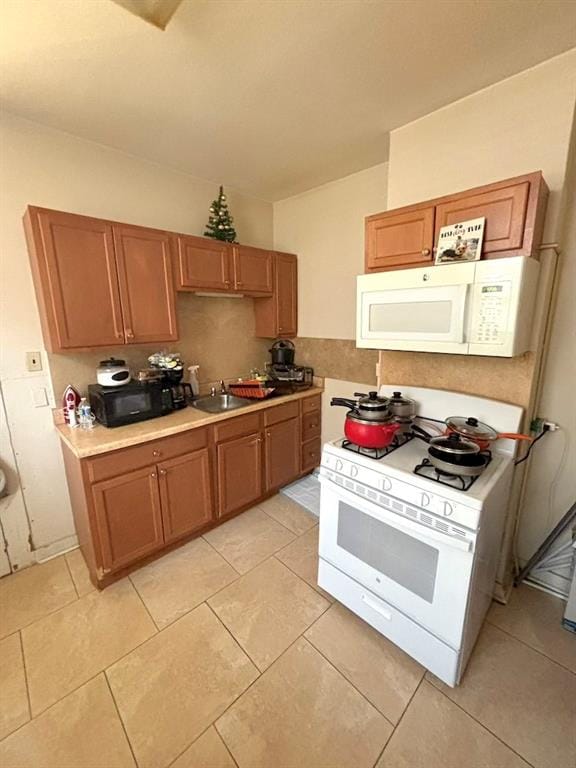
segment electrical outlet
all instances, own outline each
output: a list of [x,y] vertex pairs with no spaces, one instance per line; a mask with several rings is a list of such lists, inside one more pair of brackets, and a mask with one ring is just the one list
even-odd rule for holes
[[26,353],[26,366],[28,372],[42,371],[42,364],[41,353],[38,351],[31,351]]

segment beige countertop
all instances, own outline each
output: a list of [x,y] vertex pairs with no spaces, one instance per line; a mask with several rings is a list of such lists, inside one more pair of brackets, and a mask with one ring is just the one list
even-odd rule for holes
[[205,426],[232,418],[312,396],[324,392],[322,387],[315,386],[309,389],[296,393],[255,402],[243,408],[220,414],[210,414],[192,407],[188,407],[170,414],[134,424],[115,428],[107,428],[98,424],[91,430],[72,428],[65,424],[56,425],[59,436],[78,458],[84,458],[174,435],[198,427]]

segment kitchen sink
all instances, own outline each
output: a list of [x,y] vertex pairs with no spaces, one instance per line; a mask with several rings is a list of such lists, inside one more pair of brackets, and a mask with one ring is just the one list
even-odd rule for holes
[[192,403],[193,407],[209,413],[221,413],[245,407],[253,403],[251,399],[242,398],[229,394],[217,394],[199,398]]

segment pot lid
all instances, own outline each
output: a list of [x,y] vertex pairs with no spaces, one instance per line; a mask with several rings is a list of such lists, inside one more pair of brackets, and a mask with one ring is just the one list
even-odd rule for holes
[[288,340],[278,340],[273,343],[272,347],[269,351],[277,349],[285,349],[294,350],[295,347],[292,341]]
[[459,455],[459,456],[468,455],[479,453],[480,448],[476,442],[461,437],[458,433],[454,432],[446,436],[441,436],[430,439],[429,445],[443,453]]
[[401,392],[397,391],[394,391],[389,401],[391,405],[413,405],[415,401],[409,398],[403,396]]
[[125,361],[120,359],[116,359],[112,357],[110,358],[99,362],[99,367],[105,368],[120,367],[125,366]]
[[445,422],[449,428],[461,435],[474,439],[491,441],[497,439],[498,433],[491,427],[479,421],[473,417],[464,417],[457,416],[447,418]]
[[355,397],[359,397],[358,406],[361,410],[380,411],[388,411],[389,407],[389,399],[385,397],[380,397],[376,391],[370,391],[367,395],[363,393],[355,393]]

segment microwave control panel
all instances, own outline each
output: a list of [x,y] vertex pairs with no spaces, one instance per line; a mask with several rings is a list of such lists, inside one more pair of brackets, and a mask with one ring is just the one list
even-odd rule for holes
[[511,283],[507,281],[476,284],[475,289],[476,295],[474,304],[476,310],[471,342],[482,344],[503,344],[506,339],[511,290]]

